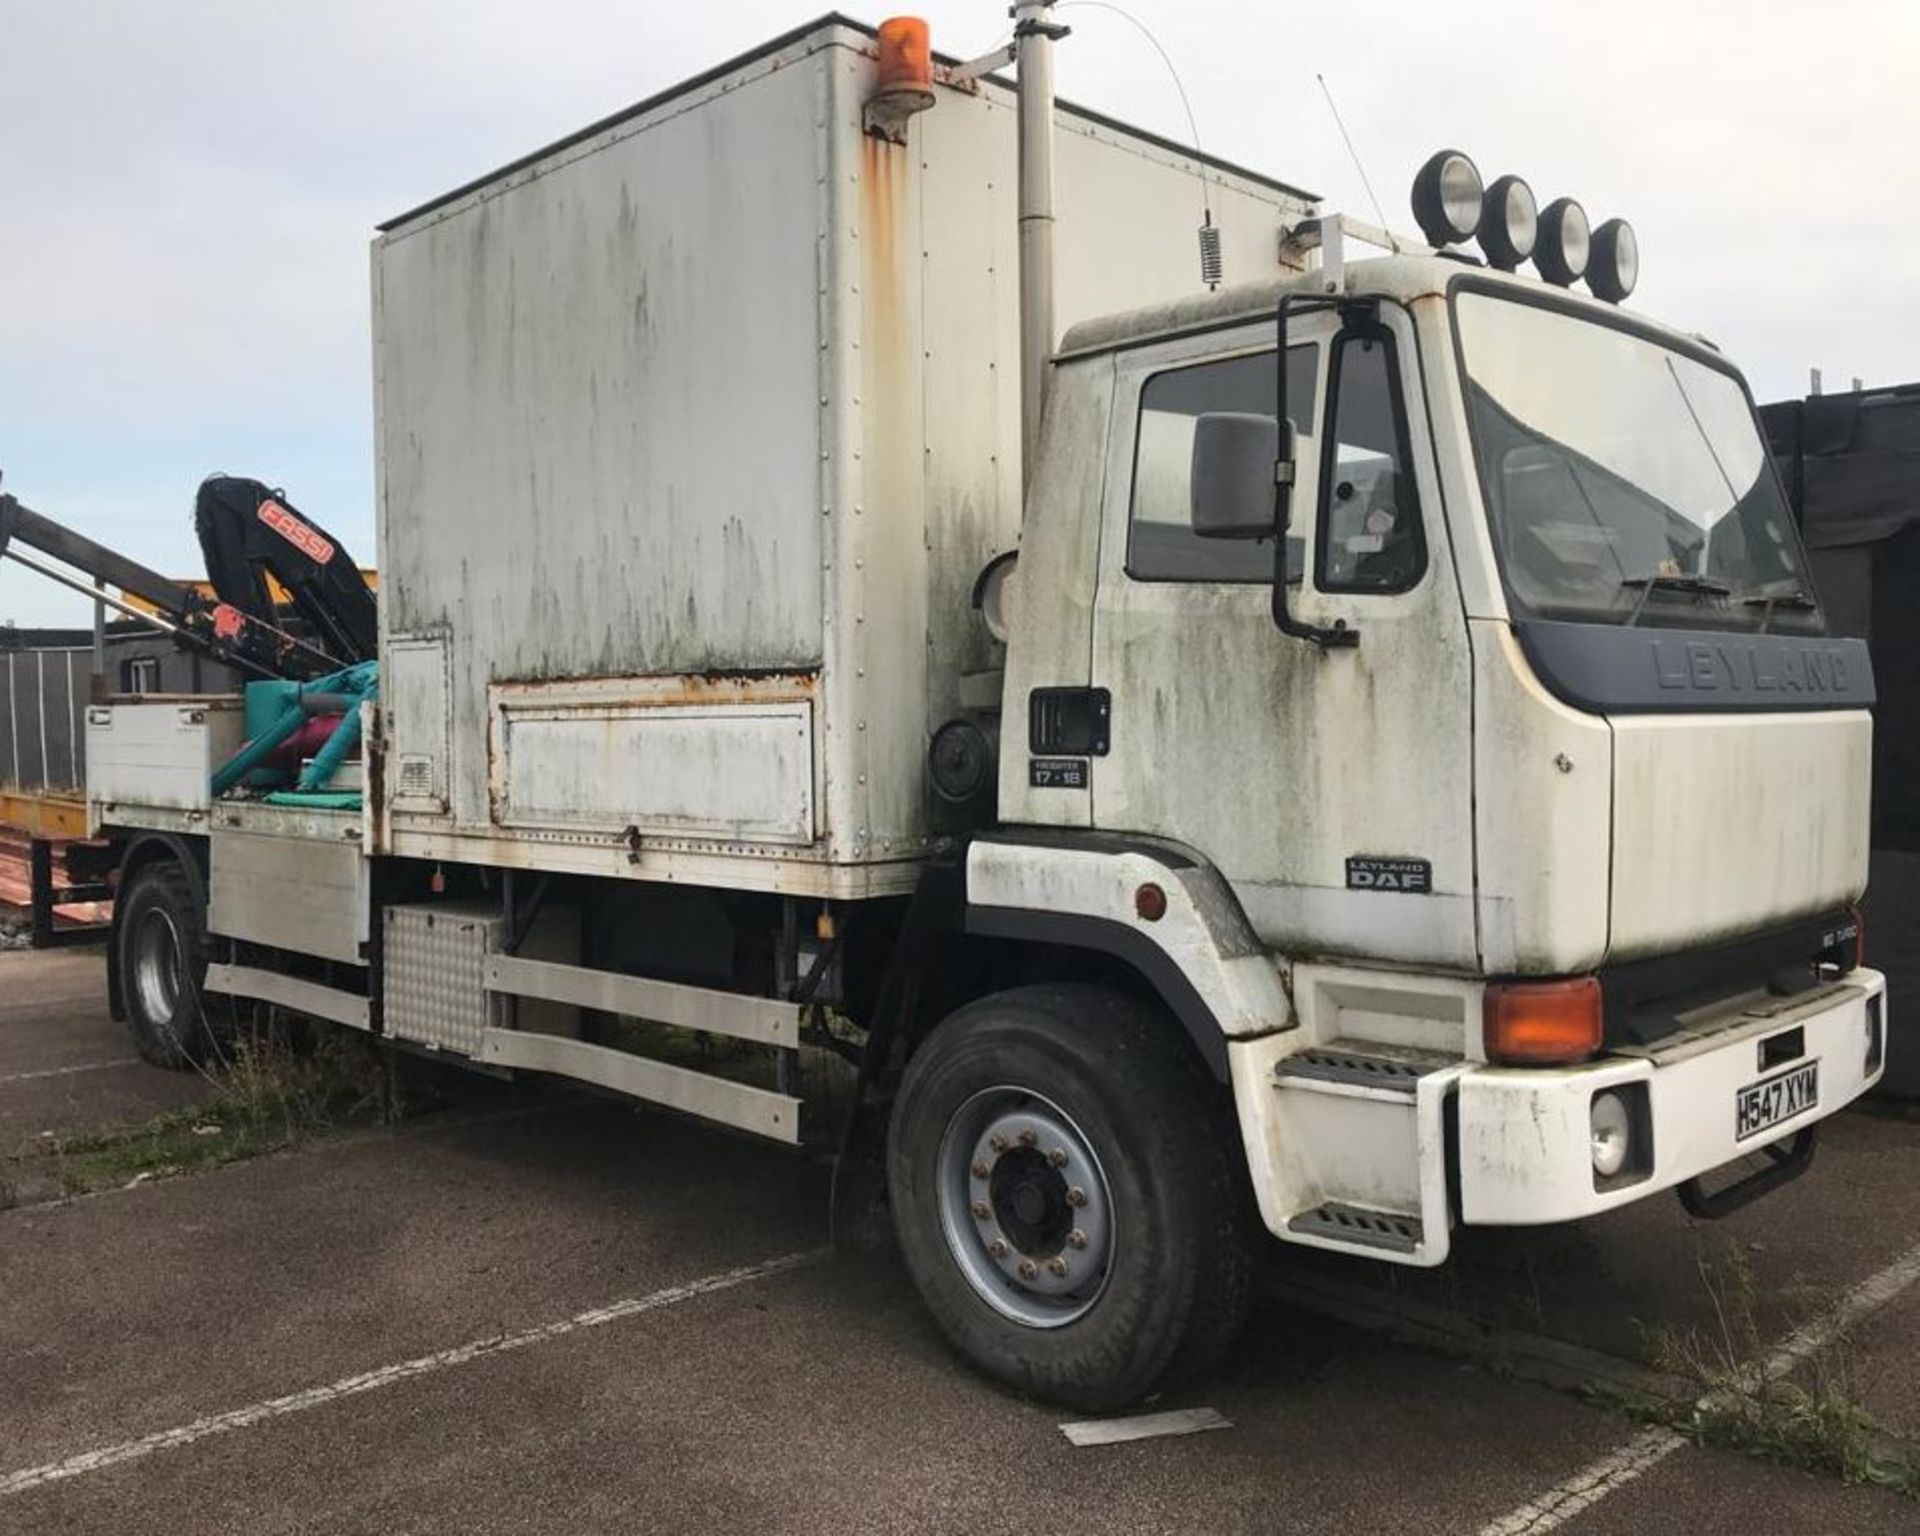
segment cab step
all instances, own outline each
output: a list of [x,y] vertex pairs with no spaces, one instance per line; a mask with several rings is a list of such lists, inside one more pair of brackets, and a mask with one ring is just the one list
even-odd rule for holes
[[1421,1248],[1424,1233],[1421,1217],[1403,1213],[1377,1210],[1337,1201],[1326,1201],[1317,1207],[1294,1216],[1288,1223],[1290,1233],[1327,1240],[1346,1246],[1381,1250],[1411,1256]]
[[1447,1155],[1446,1102],[1457,1078],[1472,1067],[1459,1053],[1347,1036],[1302,1046],[1272,1067],[1274,1116],[1293,1152],[1285,1216],[1275,1228],[1282,1240],[1416,1266],[1442,1263],[1450,1246],[1451,1223],[1446,1180]]
[[1273,1072],[1279,1086],[1333,1086],[1410,1100],[1415,1098],[1421,1077],[1459,1064],[1461,1058],[1440,1052],[1367,1041],[1340,1039],[1305,1048],[1281,1061]]

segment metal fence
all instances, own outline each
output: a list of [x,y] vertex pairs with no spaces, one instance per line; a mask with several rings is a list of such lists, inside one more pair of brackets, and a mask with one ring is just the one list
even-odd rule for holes
[[84,784],[84,719],[91,692],[92,653],[89,647],[54,647],[7,651],[0,677],[5,689],[5,709],[0,711],[0,778],[9,786],[23,790],[80,792]]

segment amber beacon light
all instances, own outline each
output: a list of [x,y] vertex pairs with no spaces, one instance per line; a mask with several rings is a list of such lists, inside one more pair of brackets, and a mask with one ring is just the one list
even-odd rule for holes
[[920,17],[892,17],[880,23],[876,35],[877,64],[874,89],[865,104],[864,119],[866,131],[896,142],[904,142],[907,119],[933,106],[932,65],[928,23]]
[[930,94],[932,74],[928,23],[923,18],[904,16],[883,20],[878,29],[878,84],[880,90],[908,89]]

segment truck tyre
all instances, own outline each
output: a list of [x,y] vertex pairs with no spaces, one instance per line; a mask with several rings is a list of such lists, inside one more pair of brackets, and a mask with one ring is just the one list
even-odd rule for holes
[[902,1253],[922,1296],[958,1351],[987,1374],[1036,1396],[1086,1411],[1109,1411],[1137,1401],[1161,1383],[1199,1371],[1232,1340],[1244,1321],[1251,1291],[1251,1224],[1230,1113],[1192,1052],[1149,1007],[1123,994],[1089,985],[1044,985],[1008,991],[965,1006],[936,1028],[909,1062],[892,1115],[888,1152],[890,1200]]
[[150,1063],[172,1069],[187,1069],[202,1058],[211,1039],[201,1000],[207,960],[204,916],[182,869],[171,861],[155,861],[139,868],[119,897],[115,961],[127,1021],[139,1054]]

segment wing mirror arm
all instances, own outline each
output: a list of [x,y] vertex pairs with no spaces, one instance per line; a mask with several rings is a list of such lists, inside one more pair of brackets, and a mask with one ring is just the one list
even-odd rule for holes
[[1297,433],[1289,412],[1287,368],[1290,315],[1297,309],[1338,307],[1323,299],[1311,299],[1296,305],[1296,295],[1283,295],[1278,307],[1276,360],[1277,378],[1276,413],[1279,422],[1278,453],[1273,468],[1275,568],[1272,589],[1272,612],[1275,625],[1286,636],[1310,642],[1325,650],[1356,647],[1359,642],[1359,631],[1339,619],[1331,626],[1320,626],[1295,619],[1289,609],[1286,551],[1297,465]]

